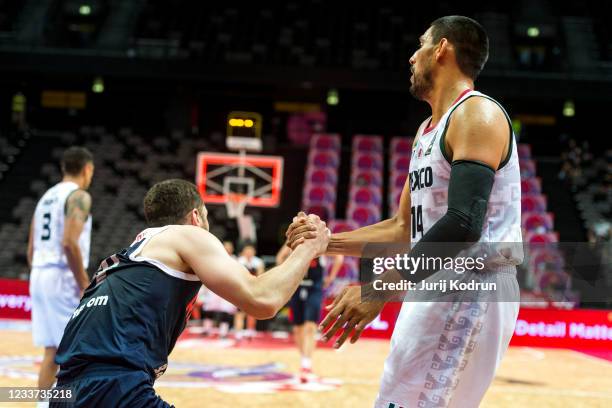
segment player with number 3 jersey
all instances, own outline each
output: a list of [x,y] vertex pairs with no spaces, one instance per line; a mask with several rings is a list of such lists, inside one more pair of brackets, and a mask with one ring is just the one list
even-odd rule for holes
[[31,223],[28,247],[28,261],[31,267],[30,284],[30,292],[32,299],[32,328],[34,344],[45,348],[43,360],[40,367],[38,385],[42,389],[49,389],[53,384],[58,367],[54,362],[56,351],[67,323],[79,302],[80,295],[90,282],[86,270],[89,258],[92,218],[90,214],[91,198],[87,190],[94,174],[93,156],[87,149],[80,147],[71,147],[64,152],[61,164],[63,179],[44,194],[37,205]]

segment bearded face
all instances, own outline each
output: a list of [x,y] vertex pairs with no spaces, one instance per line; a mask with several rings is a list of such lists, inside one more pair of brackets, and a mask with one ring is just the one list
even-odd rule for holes
[[433,47],[431,36],[431,29],[428,29],[419,39],[420,47],[412,56],[410,59],[411,69],[412,74],[410,79],[411,81],[410,91],[413,96],[420,100],[424,100],[433,87],[432,71],[433,61]]
[[411,69],[412,73],[410,91],[412,95],[416,98],[420,100],[424,100],[426,96],[431,90],[433,88],[432,71],[432,65],[431,60],[425,61],[424,62],[423,66],[418,69],[413,65]]

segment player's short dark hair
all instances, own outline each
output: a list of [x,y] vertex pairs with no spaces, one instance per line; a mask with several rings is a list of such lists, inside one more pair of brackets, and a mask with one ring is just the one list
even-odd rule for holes
[[489,39],[483,27],[476,21],[468,17],[452,15],[439,18],[431,23],[431,28],[432,42],[436,45],[442,38],[446,38],[455,48],[457,62],[461,71],[473,80],[477,78],[488,59],[489,51]]
[[170,179],[158,183],[151,187],[145,196],[143,203],[145,219],[150,227],[157,227],[176,224],[182,224],[185,216],[194,208],[201,209],[203,203],[196,187],[193,183],[179,179]]
[[63,173],[69,175],[75,176],[80,173],[87,163],[93,163],[93,156],[91,152],[87,149],[83,147],[73,146],[64,151],[61,161],[61,168]]

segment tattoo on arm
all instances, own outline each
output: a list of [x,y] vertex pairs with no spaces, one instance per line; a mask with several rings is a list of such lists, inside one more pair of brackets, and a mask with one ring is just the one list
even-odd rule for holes
[[66,206],[66,214],[67,218],[77,219],[83,222],[86,222],[90,212],[91,208],[91,196],[85,191],[81,190],[77,190],[70,195],[67,201]]

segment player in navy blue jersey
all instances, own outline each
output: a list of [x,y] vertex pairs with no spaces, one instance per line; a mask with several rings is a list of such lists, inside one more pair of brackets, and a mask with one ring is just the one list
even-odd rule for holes
[[194,184],[180,180],[169,180],[154,185],[144,197],[144,210],[149,228],[141,232],[130,246],[104,260],[68,323],[57,353],[56,361],[60,366],[57,387],[72,388],[77,402],[52,402],[49,406],[94,407],[169,407],[153,390],[154,381],[166,371],[168,356],[185,326],[202,283],[211,290],[257,318],[271,318],[287,302],[302,280],[312,260],[324,251],[329,241],[329,232],[324,223],[315,216],[310,218],[319,228],[300,244],[283,264],[256,278],[227,253],[219,240],[208,232],[207,212]]
[[[323,292],[334,280],[344,261],[344,255],[335,255],[328,275],[324,277],[324,270],[329,261],[327,257],[320,257],[311,261],[309,269],[297,290],[292,297],[289,304],[292,312],[292,318],[294,326],[294,339],[300,354],[300,381],[304,383],[316,379],[312,369],[312,357],[316,344],[316,331],[320,316],[323,299]],[[292,252],[288,245],[283,245],[276,257],[276,265],[282,264]]]

